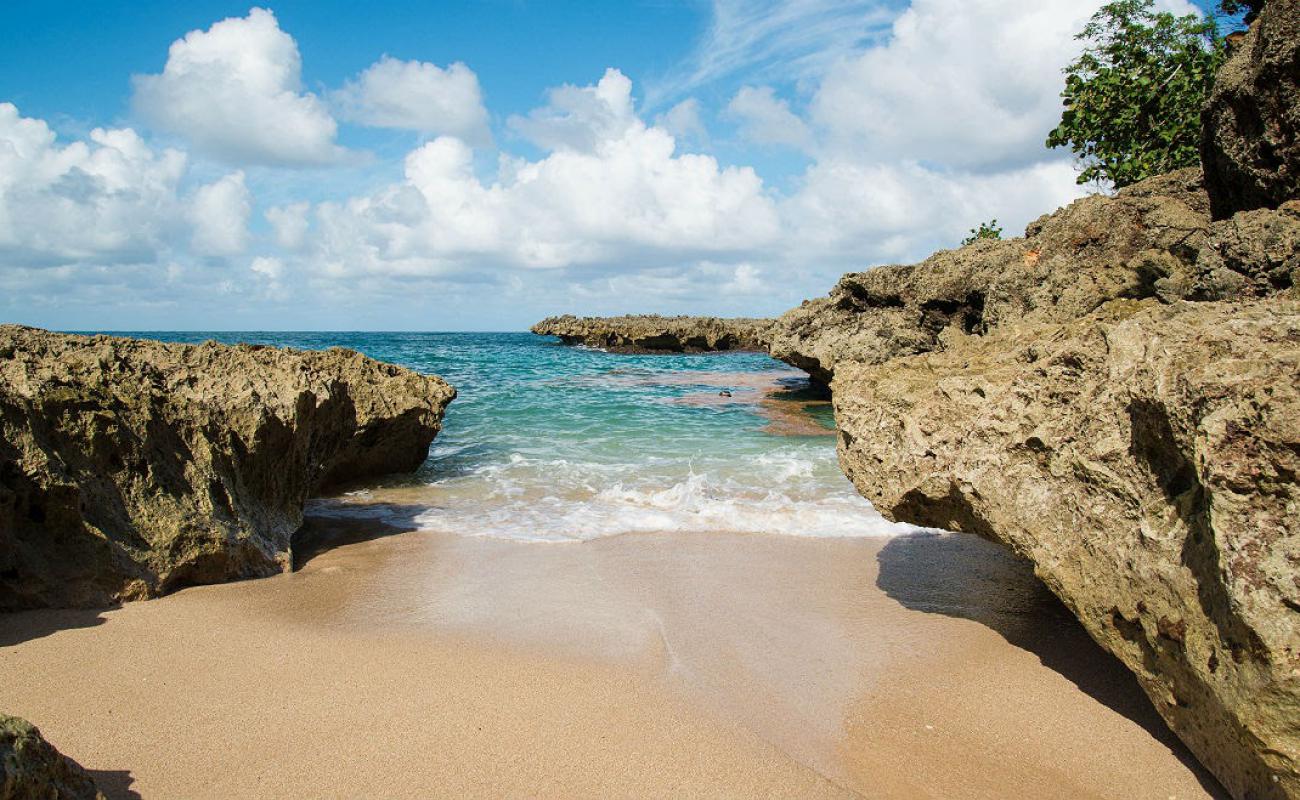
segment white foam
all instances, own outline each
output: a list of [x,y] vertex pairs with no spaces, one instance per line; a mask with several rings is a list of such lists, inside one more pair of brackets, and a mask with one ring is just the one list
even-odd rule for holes
[[918,529],[888,522],[837,473],[832,463],[817,463],[805,453],[778,451],[727,461],[681,463],[668,460],[651,467],[646,463],[588,463],[554,459],[530,459],[519,452],[467,475],[432,483],[414,504],[409,490],[390,503],[381,489],[368,497],[317,506],[317,512],[384,520],[422,529],[464,535],[551,542],[579,541],[631,533],[664,532],[712,533],[727,532],[816,537],[889,537]]

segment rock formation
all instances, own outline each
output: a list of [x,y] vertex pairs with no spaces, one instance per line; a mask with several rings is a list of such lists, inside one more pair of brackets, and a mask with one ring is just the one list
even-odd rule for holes
[[375,361],[345,349],[309,352],[255,346],[183,345],[102,336],[84,337],[0,325],[0,610],[48,606],[88,606],[156,596],[185,585],[275,574],[290,568],[293,536],[301,525],[303,501],[323,488],[349,480],[416,468],[424,459],[455,391],[441,379]]
[[531,327],[534,334],[559,336],[566,345],[580,344],[616,352],[639,353],[668,352],[699,352],[741,350],[766,350],[771,319],[762,319],[640,315],[613,317],[579,317],[565,315],[546,319]]
[[1109,197],[1089,197],[1031,224],[1022,239],[976,243],[918,263],[846,275],[826,298],[806,302],[776,321],[770,351],[831,386],[842,467],[861,492],[891,519],[979,534],[1008,545],[1034,563],[1036,573],[1073,610],[1093,637],[1131,669],[1167,723],[1236,798],[1300,798],[1300,252],[1300,196],[1296,131],[1297,5],[1291,0],[1270,2],[1215,92],[1207,115],[1206,186],[1195,169],[1146,180]]
[[93,781],[83,768],[61,754],[43,738],[37,729],[25,720],[0,713],[0,800],[103,800],[104,796],[98,792]]
[[1248,34],[1221,69],[1206,107],[1202,155],[1216,218],[1227,218],[1238,211],[1277,207],[1281,202],[1300,196],[1300,4],[1293,0],[1274,0],[1266,4]]

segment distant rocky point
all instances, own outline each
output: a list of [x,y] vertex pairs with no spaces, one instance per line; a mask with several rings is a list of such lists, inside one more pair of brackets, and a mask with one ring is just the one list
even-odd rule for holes
[[269,575],[290,569],[294,534],[301,528],[303,501],[325,488],[360,478],[415,469],[423,462],[455,390],[441,379],[382,363],[345,349],[314,352],[245,345],[186,345],[104,336],[84,337],[9,325],[0,326],[0,610],[53,606],[93,606],[156,596],[186,585]]
[[531,328],[534,334],[559,336],[565,344],[588,346],[621,353],[684,353],[726,351],[767,351],[768,333],[773,321],[769,319],[642,315],[632,315],[612,317],[580,317],[565,315],[546,318]]

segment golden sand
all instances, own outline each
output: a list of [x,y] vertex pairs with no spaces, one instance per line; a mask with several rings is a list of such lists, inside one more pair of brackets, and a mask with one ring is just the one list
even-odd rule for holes
[[505,541],[415,532],[365,541],[360,530],[335,530],[335,546],[310,559],[299,572],[265,580],[199,588],[106,612],[31,612],[0,617],[0,709],[33,720],[52,742],[93,771],[109,797],[179,798],[282,797],[933,797],[1187,798],[1208,796],[1214,786],[1161,724],[1129,674],[1097,648],[1019,563],[991,544],[961,536],[834,540],[728,535],[630,535],[568,545]]

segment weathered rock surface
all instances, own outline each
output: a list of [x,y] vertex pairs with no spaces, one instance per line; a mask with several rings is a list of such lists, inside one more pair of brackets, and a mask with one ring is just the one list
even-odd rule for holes
[[104,800],[93,781],[83,768],[60,753],[42,737],[38,729],[23,719],[0,714],[0,800]]
[[1007,544],[1034,563],[1037,574],[1073,610],[1094,638],[1132,669],[1164,718],[1236,797],[1300,797],[1300,377],[1300,303],[1286,297],[1241,303],[1116,301],[1081,320],[1056,324],[1017,324],[983,337],[967,336],[946,349],[876,364],[840,364],[831,385],[843,468],[861,492],[891,519],[981,534]]
[[1266,4],[1240,46],[1221,69],[1204,112],[1205,126],[1202,147],[1202,157],[1215,218],[1228,218],[1238,211],[1277,207],[1284,201],[1300,197],[1300,3],[1295,0],[1273,0]]
[[955,250],[940,251],[920,264],[882,267],[844,276],[827,298],[808,301],[779,318],[771,331],[770,353],[828,384],[838,361],[879,363],[898,356],[940,349],[945,331],[981,334],[1008,322],[1069,320],[1087,314],[1112,299],[1148,297],[1172,278],[1187,284],[1195,282],[1199,252],[1210,236],[1209,207],[1198,170],[1190,169],[1140,182],[1111,197],[1098,195],[1084,198],[1029,225],[1025,238],[981,242]]
[[531,328],[534,334],[559,336],[565,344],[579,344],[619,352],[699,352],[741,350],[766,350],[772,320],[762,319],[643,315],[611,317],[579,317],[565,315],[546,319]]
[[841,465],[861,492],[892,520],[977,533],[1007,544],[1026,557],[1096,639],[1132,669],[1170,726],[1237,797],[1300,797],[1300,289],[1300,201],[1211,222],[1194,172],[1180,172],[1136,185],[1112,198],[1090,197],[1032,224],[1025,239],[983,243],[937,254],[922,264],[846,275],[828,298],[808,302],[777,320],[771,352],[829,381],[838,429]]
[[303,501],[323,488],[349,480],[416,468],[424,459],[455,391],[442,380],[376,361],[344,349],[310,352],[251,346],[181,345],[102,336],[84,337],[0,325],[0,609],[98,605],[150,597],[187,585],[274,574],[290,568],[292,538],[301,525]]

